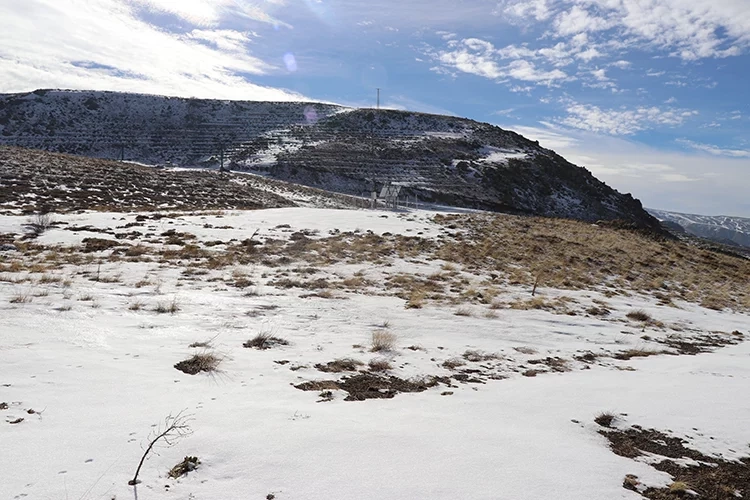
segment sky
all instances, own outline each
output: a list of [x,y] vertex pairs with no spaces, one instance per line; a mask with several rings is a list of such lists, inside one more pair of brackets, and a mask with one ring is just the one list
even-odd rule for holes
[[750,217],[750,0],[281,0],[0,0],[0,92],[24,92],[40,88],[96,89],[208,98],[262,100],[315,100],[360,107],[376,106],[376,89],[381,87],[381,106],[466,117],[514,130],[584,167],[620,192],[630,192],[648,207],[692,213]]

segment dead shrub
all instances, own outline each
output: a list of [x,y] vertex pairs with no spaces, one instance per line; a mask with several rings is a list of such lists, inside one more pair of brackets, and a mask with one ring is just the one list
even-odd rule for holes
[[317,370],[324,372],[331,372],[336,373],[348,371],[357,371],[359,367],[365,363],[351,358],[342,358],[323,364],[318,363],[314,365]]
[[626,314],[626,317],[631,320],[645,323],[652,322],[653,318],[647,312],[642,309],[637,309],[631,311]]
[[195,375],[201,372],[216,372],[223,359],[212,352],[207,351],[201,353],[195,354],[191,357],[174,365],[175,368],[187,374]]
[[448,369],[453,370],[457,368],[466,364],[465,361],[459,358],[450,358],[452,359],[445,360],[442,364],[443,367]]
[[180,307],[176,297],[170,302],[168,303],[159,302],[154,308],[154,312],[161,314],[170,313],[168,314],[173,314],[177,313],[180,309]]
[[612,423],[615,421],[616,417],[615,415],[609,412],[600,412],[594,419],[595,423],[601,426],[606,427],[611,427]]
[[197,457],[193,456],[186,456],[182,461],[177,464],[171,469],[169,470],[168,475],[171,478],[176,479],[188,474],[190,472],[194,471],[201,463]]
[[397,338],[396,335],[390,332],[382,330],[379,330],[372,333],[371,351],[374,352],[387,351],[391,351],[394,349]]
[[261,350],[265,350],[273,348],[273,347],[289,345],[289,342],[284,339],[274,336],[269,332],[261,332],[251,339],[242,344],[244,348],[253,348]]
[[368,364],[370,371],[377,372],[382,372],[390,370],[392,367],[391,363],[385,358],[374,358],[369,361]]

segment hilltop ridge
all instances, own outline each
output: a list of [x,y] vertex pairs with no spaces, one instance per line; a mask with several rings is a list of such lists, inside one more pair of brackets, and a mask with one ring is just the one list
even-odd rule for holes
[[463,118],[393,110],[355,109],[320,103],[284,103],[191,99],[110,92],[41,90],[29,93],[0,95],[0,144],[102,158],[132,160],[148,164],[170,163],[180,166],[217,167],[221,161],[232,168],[336,192],[365,196],[391,183],[400,185],[404,197],[454,206],[585,220],[623,220],[638,227],[661,231],[657,220],[645,211],[640,202],[628,194],[621,194],[594,177],[591,173],[518,134],[493,125]]

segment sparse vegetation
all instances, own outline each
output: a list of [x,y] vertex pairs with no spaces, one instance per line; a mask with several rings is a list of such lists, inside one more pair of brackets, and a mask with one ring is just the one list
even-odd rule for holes
[[190,472],[194,471],[201,463],[197,457],[193,456],[186,456],[182,461],[177,464],[171,469],[169,470],[168,475],[171,478],[175,479],[186,475]]
[[653,317],[645,311],[641,309],[637,309],[629,312],[626,315],[627,318],[636,321],[646,323],[653,321]]
[[371,352],[392,351],[395,347],[397,336],[389,331],[382,330],[378,330],[372,333]]
[[443,367],[448,369],[453,370],[457,368],[466,364],[464,360],[460,358],[450,358],[452,359],[445,360],[442,364]]
[[377,372],[383,372],[392,369],[392,365],[387,359],[383,358],[372,358],[368,363],[370,371]]
[[200,353],[195,354],[189,358],[174,365],[175,368],[187,374],[194,375],[203,372],[210,373],[218,371],[218,369],[223,360],[223,357],[217,355],[213,352],[209,351],[205,351]]
[[145,460],[159,441],[163,441],[167,446],[171,446],[184,437],[191,434],[192,430],[189,424],[192,419],[192,417],[181,412],[174,416],[170,415],[165,418],[164,423],[155,429],[149,437],[149,443],[144,452],[138,465],[133,478],[127,484],[133,486],[139,483],[138,477],[143,464]]
[[316,364],[314,367],[323,372],[333,372],[333,373],[357,371],[364,363],[358,360],[351,358],[342,358],[323,364]]
[[253,348],[261,350],[271,349],[273,347],[289,345],[289,342],[284,339],[275,336],[270,332],[260,332],[253,338],[243,343],[243,347],[248,348]]
[[172,301],[168,303],[160,302],[154,307],[153,311],[162,314],[168,313],[170,314],[174,314],[180,311],[180,306],[175,296]]
[[603,427],[607,427],[607,428],[611,427],[613,422],[615,421],[616,417],[613,413],[607,412],[602,412],[597,415],[594,420],[597,424]]

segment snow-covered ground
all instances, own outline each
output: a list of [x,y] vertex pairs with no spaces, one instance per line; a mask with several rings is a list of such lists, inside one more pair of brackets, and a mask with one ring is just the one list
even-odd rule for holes
[[[372,499],[637,499],[641,496],[622,487],[625,474],[636,474],[647,485],[668,486],[671,478],[644,463],[614,455],[592,419],[603,410],[619,414],[618,425],[638,424],[688,438],[691,446],[707,454],[734,458],[748,455],[750,407],[750,344],[742,342],[694,356],[659,355],[622,360],[612,356],[629,349],[656,350],[673,327],[687,335],[748,333],[748,315],[710,310],[686,302],[670,308],[642,295],[606,297],[595,291],[568,291],[540,288],[537,294],[546,300],[563,299],[583,308],[606,302],[612,314],[602,317],[472,304],[460,306],[429,302],[413,310],[381,284],[399,273],[426,275],[451,268],[438,260],[389,256],[384,263],[337,263],[311,270],[312,276],[333,282],[359,276],[375,283],[356,290],[333,287],[329,298],[271,284],[306,264],[294,261],[283,267],[255,263],[197,272],[190,260],[111,260],[107,249],[82,261],[37,274],[21,268],[0,273],[0,400],[9,406],[0,412],[0,499]],[[153,250],[166,248],[157,236],[171,230],[196,236],[190,241],[220,256],[228,241],[252,238],[269,248],[273,241],[293,239],[301,231],[314,240],[349,231],[437,238],[452,234],[426,211],[404,213],[292,208],[258,211],[228,211],[158,218],[136,219],[139,214],[87,213],[54,216],[58,223],[35,241],[60,253],[88,238],[117,239],[114,233],[137,229],[147,233],[137,243]],[[332,402],[293,387],[301,382],[338,379],[347,373],[321,373],[313,365],[343,358],[386,358],[394,367],[387,373],[401,378],[448,377],[471,367],[482,382],[465,383],[455,377],[423,392],[397,394],[394,398],[345,401],[346,392],[334,389]],[[171,447],[162,446],[145,462],[137,489],[128,486],[153,427],[184,409],[194,432]],[[218,373],[187,375],[172,365],[206,349],[188,345],[208,340],[222,360]],[[285,339],[290,344],[260,351],[241,346],[261,331]],[[202,461],[197,470],[179,479],[169,479],[166,472],[188,454]],[[371,333],[386,330],[397,337],[392,352],[370,353]],[[22,233],[23,216],[0,216],[0,233]],[[634,324],[625,315],[640,308],[664,325]],[[529,290],[508,286],[501,303],[529,298]],[[487,356],[452,369],[442,363],[462,359],[467,351]],[[7,266],[30,257],[6,250],[0,259]],[[155,307],[175,303],[180,309],[173,314],[158,314]],[[468,285],[482,278],[456,268]],[[563,371],[540,361],[549,358],[562,359]],[[583,353],[595,354],[595,363],[578,360]],[[253,284],[249,287],[232,286],[240,277]]]

